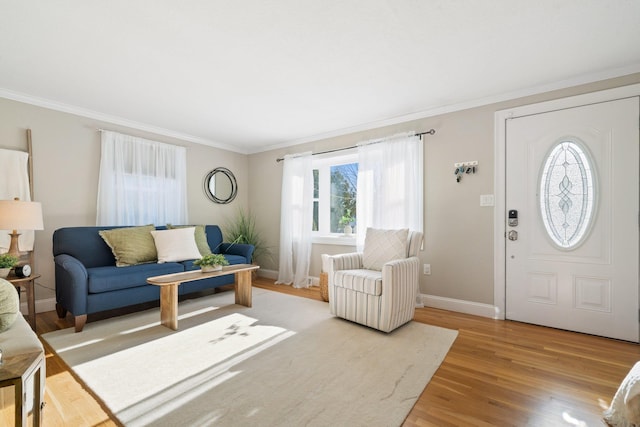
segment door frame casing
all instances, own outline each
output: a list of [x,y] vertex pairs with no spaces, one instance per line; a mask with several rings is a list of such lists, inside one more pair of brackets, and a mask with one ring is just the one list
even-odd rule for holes
[[626,86],[558,99],[497,111],[494,115],[494,133],[495,137],[494,150],[494,162],[495,166],[494,181],[495,204],[494,211],[494,304],[495,314],[494,318],[504,320],[506,316],[506,223],[505,215],[506,211],[506,146],[507,140],[506,129],[507,121],[515,118],[577,107],[597,103],[632,97],[640,96],[640,83]]

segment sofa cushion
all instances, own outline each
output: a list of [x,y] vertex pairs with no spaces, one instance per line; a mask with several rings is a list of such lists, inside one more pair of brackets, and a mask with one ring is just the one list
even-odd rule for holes
[[200,252],[196,244],[195,237],[195,227],[182,228],[165,230],[152,230],[151,234],[154,240],[157,252],[158,263],[173,262],[178,262],[188,260],[197,259],[201,257]]
[[382,275],[381,271],[361,269],[354,270],[339,270],[334,273],[334,285],[340,287],[367,294],[378,296],[382,294]]
[[119,268],[114,266],[106,267],[98,267],[87,269],[89,293],[99,293],[117,290],[146,285],[146,279],[155,276],[180,272],[184,272],[184,266],[179,263],[168,263],[154,264],[143,264],[132,266]]
[[390,230],[385,230],[368,228],[366,232],[363,254],[363,266],[365,269],[378,270],[382,270],[383,265],[392,260],[407,258],[408,229]]
[[14,323],[19,313],[19,295],[16,289],[16,287],[6,280],[0,278],[0,333],[10,328]]
[[197,225],[193,226],[187,225],[177,225],[167,224],[167,228],[170,229],[184,228],[191,227],[195,227],[195,233],[194,231],[195,241],[201,256],[204,256],[212,253],[208,243],[204,225]]
[[116,259],[116,266],[121,267],[135,265],[143,263],[154,262],[157,260],[157,253],[154,240],[150,232],[156,228],[152,225],[129,227],[98,231],[100,235],[111,249]]

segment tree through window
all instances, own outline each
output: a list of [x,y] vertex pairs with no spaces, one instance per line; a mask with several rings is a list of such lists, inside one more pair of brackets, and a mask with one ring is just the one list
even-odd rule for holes
[[354,230],[357,220],[357,210],[356,205],[358,166],[355,155],[342,156],[315,160],[313,174],[314,179],[313,206],[313,231],[322,234],[341,234],[345,232],[345,226],[351,226]]

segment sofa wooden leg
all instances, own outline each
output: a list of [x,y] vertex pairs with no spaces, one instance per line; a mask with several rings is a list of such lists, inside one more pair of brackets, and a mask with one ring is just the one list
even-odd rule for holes
[[56,303],[56,311],[59,319],[65,318],[66,314],[67,314],[67,310],[58,303]]
[[87,315],[85,314],[83,315],[76,315],[75,318],[75,332],[81,332],[87,320]]

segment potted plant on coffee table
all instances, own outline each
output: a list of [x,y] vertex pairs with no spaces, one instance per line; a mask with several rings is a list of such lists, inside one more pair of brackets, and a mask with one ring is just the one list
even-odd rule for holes
[[230,265],[227,260],[222,254],[208,254],[199,259],[194,261],[194,265],[200,266],[203,273],[204,272],[209,272],[222,270],[222,266]]
[[18,258],[14,256],[7,253],[3,253],[5,254],[0,254],[0,278],[5,278],[9,276],[10,271],[18,262]]

